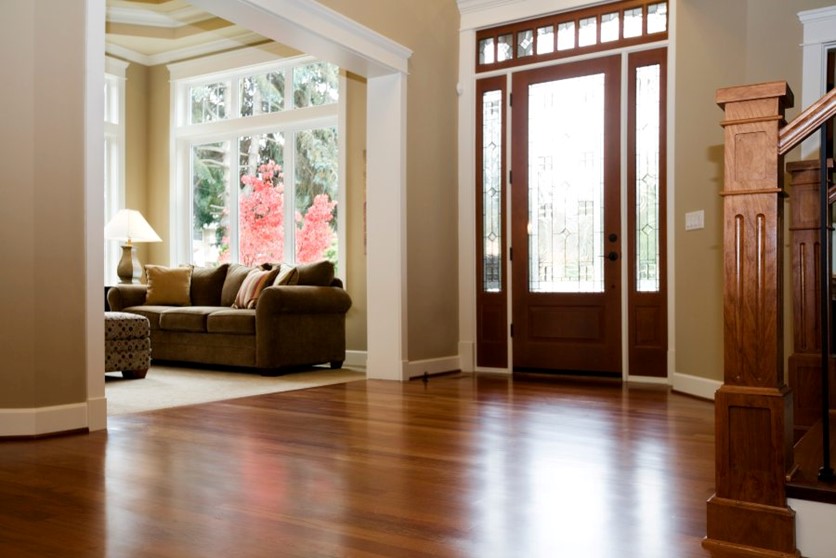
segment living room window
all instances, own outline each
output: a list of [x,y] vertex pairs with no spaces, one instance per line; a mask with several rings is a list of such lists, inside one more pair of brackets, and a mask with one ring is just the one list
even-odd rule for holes
[[241,66],[227,70],[175,79],[174,130],[180,210],[173,216],[178,235],[176,259],[207,267],[230,261],[254,266],[266,262],[290,261],[300,263],[328,259],[342,270],[339,260],[342,233],[340,173],[340,115],[344,113],[340,68],[305,56],[274,62]]
[[[124,157],[125,135],[125,76],[128,63],[106,56],[104,98],[104,223],[107,223],[124,204]],[[121,250],[116,243],[106,242],[104,248],[104,284],[109,285],[118,282],[116,275],[117,263],[121,255]]]

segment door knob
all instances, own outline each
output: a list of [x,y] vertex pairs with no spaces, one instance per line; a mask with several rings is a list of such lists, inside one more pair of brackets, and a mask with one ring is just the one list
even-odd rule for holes
[[610,233],[608,236],[608,240],[613,243],[617,241],[618,239],[618,235],[615,233]]
[[608,253],[607,257],[610,261],[614,261],[618,260],[619,256],[618,252],[612,251]]

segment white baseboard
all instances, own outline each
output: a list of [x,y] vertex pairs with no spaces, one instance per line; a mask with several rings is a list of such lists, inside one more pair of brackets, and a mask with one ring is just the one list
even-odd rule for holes
[[413,361],[405,362],[403,373],[404,380],[417,377],[423,376],[425,372],[429,375],[462,370],[461,369],[459,356],[442,357],[442,358]]
[[836,523],[836,506],[818,502],[794,499],[789,498],[786,503],[796,512],[796,543],[798,549],[805,558],[833,558],[836,547],[836,532],[833,528]]
[[625,381],[631,383],[655,384],[662,385],[669,385],[670,381],[667,377],[656,377],[636,375],[630,375],[628,374]]
[[717,380],[713,380],[686,374],[673,373],[671,385],[673,390],[682,393],[714,401],[714,393],[722,386],[722,382]]
[[0,409],[0,437],[37,436],[66,432],[88,428],[88,402],[79,403],[40,408]]
[[367,351],[346,351],[345,356],[345,360],[344,365],[350,367],[358,367],[365,368],[367,364]]

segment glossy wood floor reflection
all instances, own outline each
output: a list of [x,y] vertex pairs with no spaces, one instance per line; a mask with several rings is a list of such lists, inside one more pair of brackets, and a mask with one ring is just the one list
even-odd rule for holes
[[108,431],[47,440],[0,443],[0,557],[315,557],[681,558],[709,556],[699,545],[705,531],[705,501],[713,492],[713,404],[660,389],[587,380],[525,378],[462,374],[406,383],[365,381],[110,418]]

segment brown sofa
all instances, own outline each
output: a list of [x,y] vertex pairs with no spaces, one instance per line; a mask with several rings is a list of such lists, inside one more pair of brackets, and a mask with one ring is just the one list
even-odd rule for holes
[[[111,310],[139,314],[150,320],[151,355],[153,360],[184,362],[253,368],[266,375],[277,374],[290,367],[329,363],[333,369],[341,367],[345,357],[345,316],[352,301],[334,274],[333,265],[326,261],[296,266],[285,264],[252,268],[237,264],[223,265],[213,268],[162,268],[146,265],[148,283],[141,285],[118,285],[108,289],[107,300]],[[247,309],[241,299],[248,274],[272,269],[269,280]],[[179,276],[171,283],[166,274]]]

